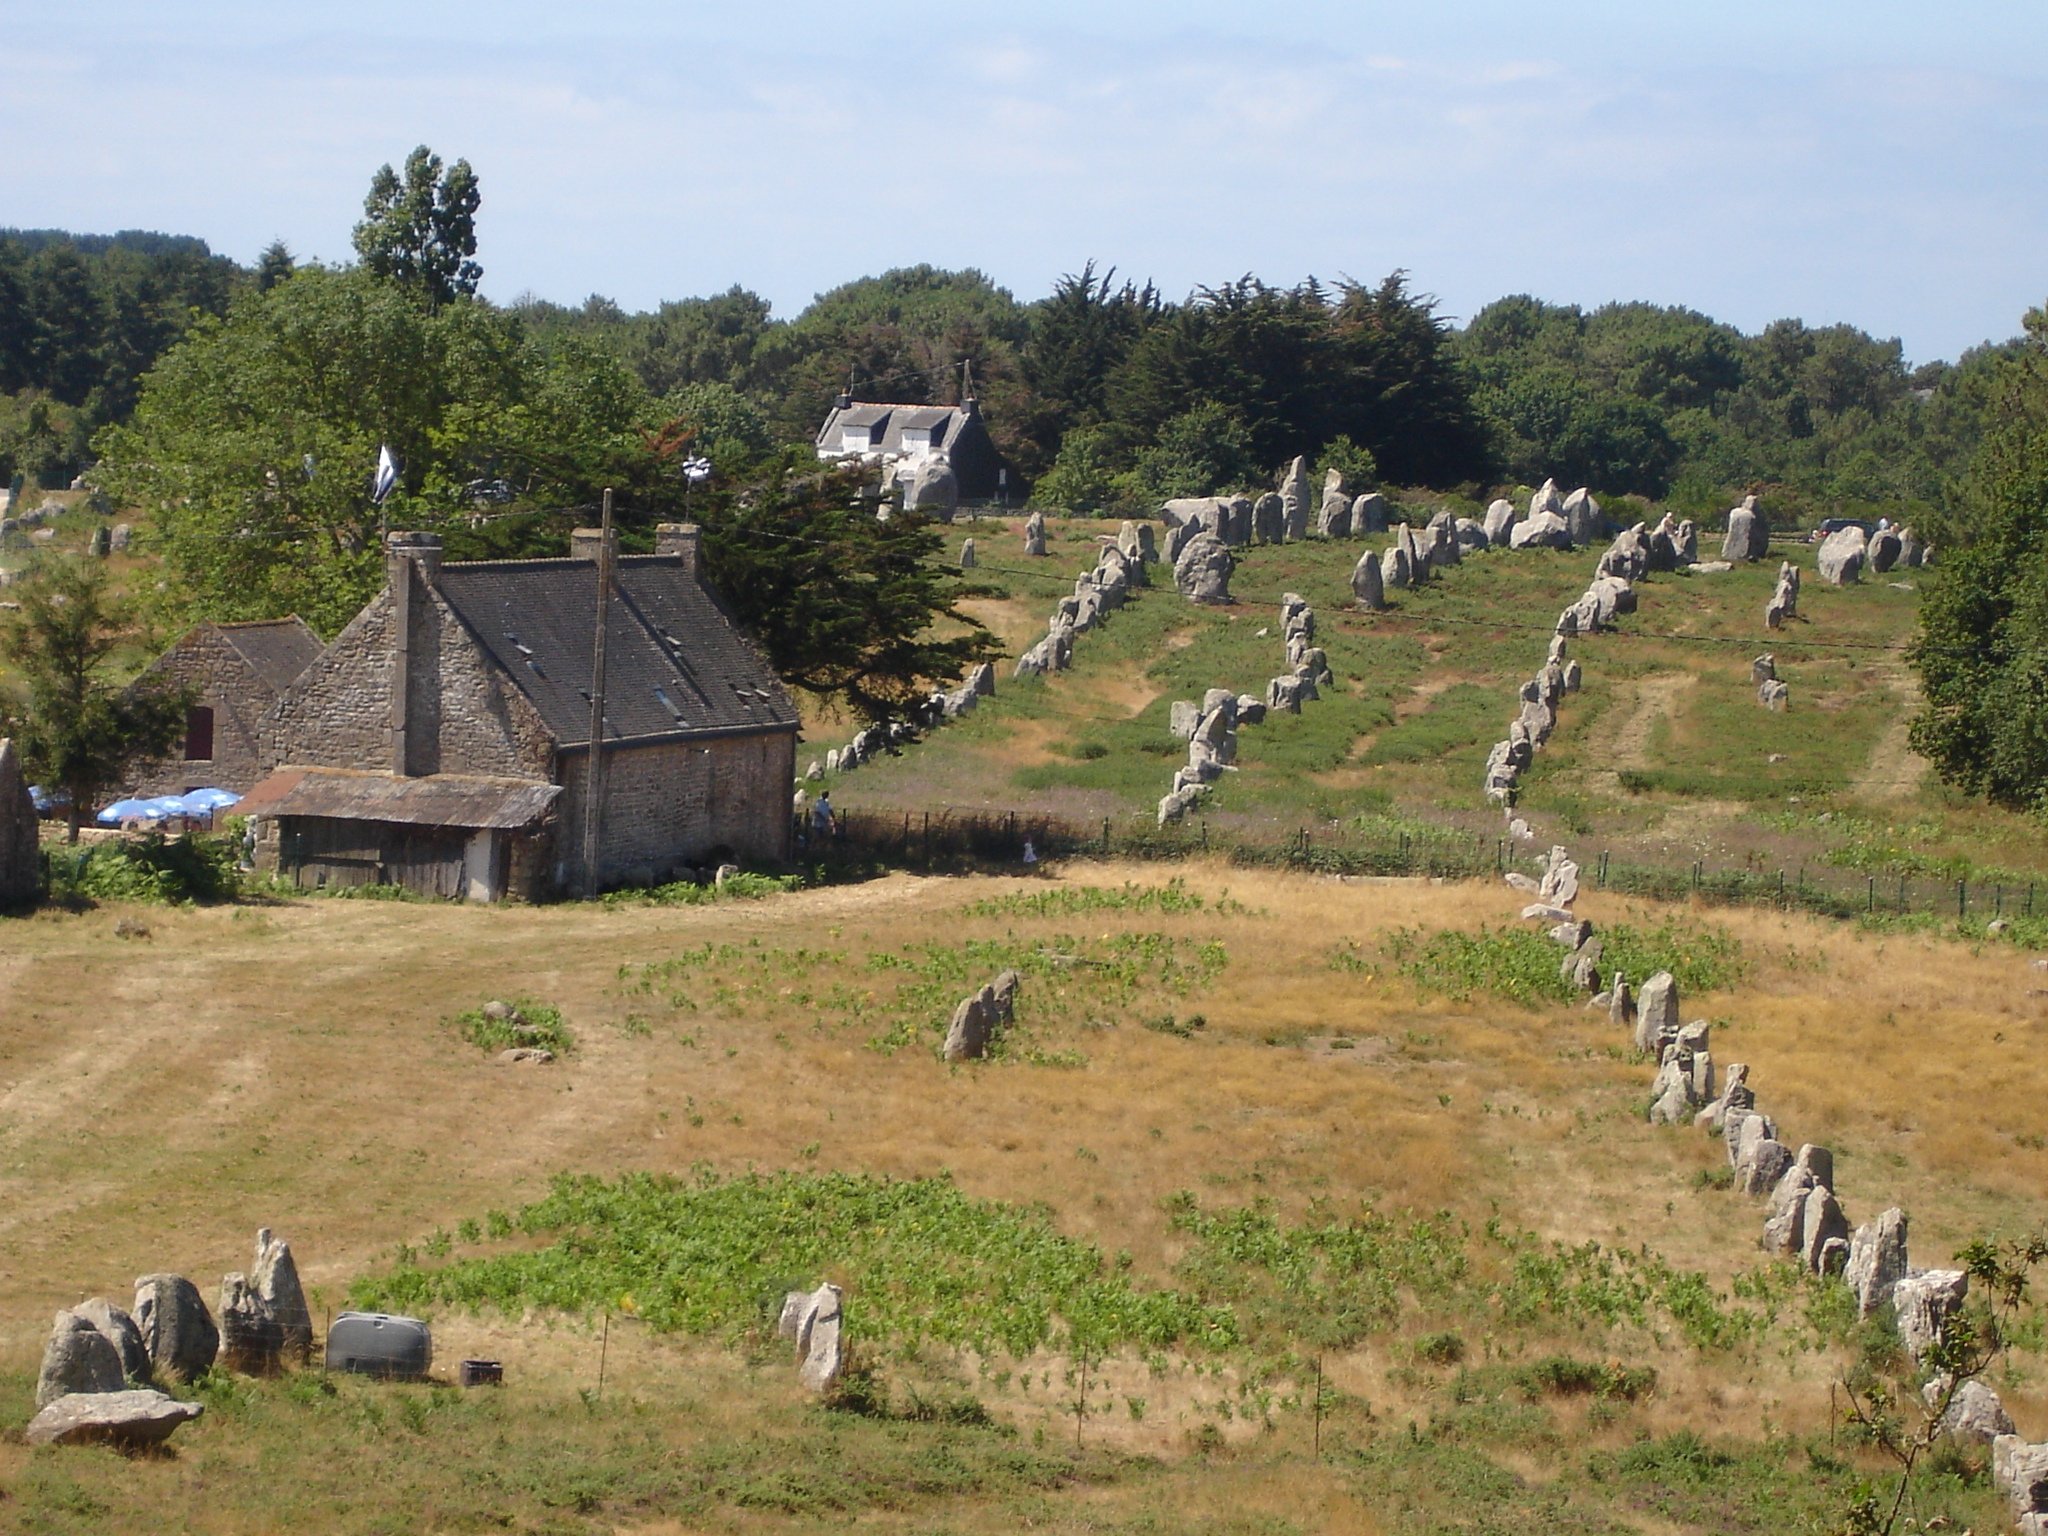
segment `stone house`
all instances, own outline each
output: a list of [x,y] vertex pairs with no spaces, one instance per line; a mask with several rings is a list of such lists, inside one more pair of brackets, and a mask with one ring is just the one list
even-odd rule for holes
[[[278,701],[271,773],[243,803],[257,830],[257,862],[305,885],[392,883],[443,897],[531,899],[598,886],[645,883],[727,860],[773,864],[789,858],[798,715],[778,679],[697,576],[698,529],[663,524],[652,556],[602,556],[598,533],[579,529],[566,559],[443,563],[438,536],[394,532],[386,545],[386,585]],[[602,721],[593,806],[592,744],[600,583],[606,571]]]
[[296,617],[249,623],[201,623],[189,631],[147,669],[138,682],[163,680],[190,693],[183,743],[169,756],[135,766],[133,793],[145,796],[182,793],[208,785],[244,794],[267,772],[272,716],[285,691],[322,651],[322,644],[310,627]]
[[854,401],[848,393],[839,395],[815,439],[815,450],[820,461],[875,457],[892,463],[894,478],[907,485],[930,460],[942,458],[951,465],[962,501],[991,501],[1004,486],[1004,463],[987,429],[976,400],[970,396],[956,406],[898,404]]

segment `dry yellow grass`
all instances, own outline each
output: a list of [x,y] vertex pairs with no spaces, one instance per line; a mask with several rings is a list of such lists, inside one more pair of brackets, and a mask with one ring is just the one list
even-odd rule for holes
[[[1758,1206],[1692,1183],[1722,1152],[1700,1134],[1651,1130],[1637,1118],[1648,1070],[1615,1051],[1604,1014],[1419,997],[1403,977],[1331,969],[1331,946],[1393,930],[1511,923],[1522,898],[1495,886],[1331,879],[1213,867],[1083,865],[1030,878],[888,880],[719,907],[508,909],[354,902],[39,917],[0,929],[0,1358],[30,1371],[52,1310],[164,1268],[213,1279],[243,1264],[258,1225],[288,1234],[320,1308],[401,1242],[540,1194],[554,1172],[819,1167],[919,1176],[946,1170],[971,1195],[1049,1204],[1065,1231],[1131,1255],[1140,1274],[1164,1281],[1181,1249],[1160,1202],[1183,1187],[1216,1204],[1267,1198],[1296,1213],[1312,1198],[1505,1218],[1550,1238],[1649,1248],[1720,1281],[1757,1265]],[[2026,1067],[2043,1039],[2039,976],[2016,951],[1857,932],[1771,912],[1702,910],[1689,916],[1739,937],[1751,966],[1738,990],[1684,1001],[1684,1016],[1716,1018],[1715,1057],[1740,1061],[1788,1140],[1830,1144],[1852,1221],[1906,1205],[1917,1263],[1941,1262],[1967,1237],[2048,1220],[2048,1129]],[[1207,1016],[1197,1038],[1056,1020],[1043,1041],[1086,1053],[1079,1070],[1011,1063],[950,1071],[921,1049],[877,1054],[866,1035],[765,990],[687,1015],[625,992],[620,971],[708,942],[866,951],[1014,930],[1034,934],[1140,929],[1225,942],[1230,965],[1184,1008]],[[1768,1355],[1736,1362],[1672,1351],[1665,1392],[1624,1430],[1810,1428],[1824,1421],[1828,1361]],[[441,1022],[488,997],[510,993],[560,1005],[580,1044],[553,1068],[520,1071],[491,1064]],[[1149,1413],[1096,1430],[1117,1450],[1181,1456],[1202,1400],[1230,1389],[1122,1360],[1104,1366],[1113,1395],[1147,1397]],[[446,1320],[441,1353],[494,1352],[557,1391],[594,1371],[588,1334],[536,1320]],[[1063,919],[967,915],[970,901],[1067,884],[1161,883],[1175,873],[1209,904],[1193,914],[1098,912]],[[1398,1414],[1418,1391],[1381,1346],[1328,1361],[1334,1385]],[[1284,1508],[1305,1477],[1259,1465],[1200,1486],[1235,1509]],[[994,1409],[1022,1426],[1063,1432],[1046,1399],[975,1386]],[[629,1332],[612,1343],[629,1383],[685,1347]],[[1592,893],[1580,905],[1596,923],[1657,922],[1669,914]],[[2023,1425],[2048,1425],[2048,1402],[2033,1388],[2010,1399]],[[1085,1496],[1122,1509],[1144,1490],[1113,1486]],[[127,914],[148,923],[149,939],[113,936]],[[1528,1356],[1548,1343],[1526,1334],[1500,1347]]]

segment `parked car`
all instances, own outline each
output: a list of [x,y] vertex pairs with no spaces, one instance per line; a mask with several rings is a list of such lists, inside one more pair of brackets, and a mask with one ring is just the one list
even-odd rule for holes
[[1823,520],[1809,536],[1809,542],[1818,544],[1833,534],[1851,527],[1860,528],[1867,537],[1876,532],[1876,524],[1871,520],[1841,517]]

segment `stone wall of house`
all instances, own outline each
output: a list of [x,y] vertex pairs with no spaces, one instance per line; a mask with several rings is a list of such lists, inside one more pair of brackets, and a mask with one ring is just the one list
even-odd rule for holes
[[[450,609],[415,579],[411,616],[406,771],[412,774],[457,773],[546,780],[552,766],[552,741],[533,706],[495,672],[484,653]],[[388,590],[372,600],[288,693],[277,710],[277,738],[271,762],[390,771],[395,768],[391,731],[393,604]]]
[[213,710],[212,750],[209,758],[185,758],[185,742],[181,738],[166,757],[138,764],[133,771],[132,792],[144,796],[179,794],[198,787],[220,787],[243,795],[274,766],[268,755],[274,732],[275,695],[221,632],[207,625],[194,631],[154,663],[144,676],[190,691],[195,705]]
[[41,872],[38,822],[17,750],[10,738],[0,737],[0,909],[30,905],[40,896]]
[[[605,825],[600,854],[600,885],[643,883],[673,878],[687,866],[702,866],[721,853],[742,864],[786,863],[790,853],[789,786],[795,779],[796,736],[790,731],[610,749],[606,755]],[[556,869],[562,888],[574,892],[582,883],[582,834],[588,754],[577,751],[562,754],[560,780],[565,790],[557,808]]]

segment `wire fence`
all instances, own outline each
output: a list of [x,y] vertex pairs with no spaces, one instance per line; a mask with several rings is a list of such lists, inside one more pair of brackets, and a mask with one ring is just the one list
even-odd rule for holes
[[[939,873],[1015,869],[1049,858],[1124,858],[1171,861],[1193,857],[1219,857],[1238,867],[1287,868],[1331,875],[1489,880],[1515,868],[1528,869],[1539,850],[1509,839],[1446,829],[1301,828],[1277,837],[1198,821],[1159,829],[1141,817],[1084,822],[1037,812],[855,809],[839,813],[836,832],[808,853],[825,864],[876,865]],[[1715,866],[1706,861],[1660,863],[1606,851],[1581,857],[1583,887],[1645,897],[1773,907],[1844,918],[1881,913],[1985,921],[2048,918],[2048,892],[2036,884],[1921,874],[1873,873],[1830,866]]]

